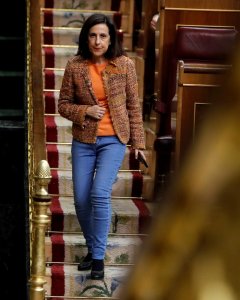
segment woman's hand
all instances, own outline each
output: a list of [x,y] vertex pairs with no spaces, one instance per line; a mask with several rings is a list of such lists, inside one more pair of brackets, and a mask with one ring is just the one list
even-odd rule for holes
[[89,116],[98,120],[101,120],[106,110],[105,108],[98,105],[92,105],[94,106],[89,106],[86,111],[86,114]]
[[140,162],[147,168],[148,168],[148,164],[146,160],[146,158],[143,151],[141,150],[139,150],[135,149],[135,159],[136,159]]
[[142,154],[142,156],[146,161],[146,158],[144,152],[141,150],[136,149],[134,150],[135,152],[135,159],[138,159],[138,154],[139,152],[141,156]]

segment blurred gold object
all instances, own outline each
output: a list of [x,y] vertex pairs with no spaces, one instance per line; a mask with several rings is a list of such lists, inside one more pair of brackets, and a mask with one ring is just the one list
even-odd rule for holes
[[45,257],[45,233],[48,225],[50,221],[50,219],[47,213],[51,202],[51,198],[48,193],[47,186],[50,182],[51,178],[50,168],[47,161],[43,160],[39,162],[36,170],[34,178],[35,178],[36,188],[35,194],[33,197],[33,208],[32,231],[33,235],[32,242],[32,263],[31,268],[30,289],[30,300],[41,300],[45,299],[45,290],[43,286],[46,283],[45,276],[46,269],[45,264],[46,264]]
[[240,191],[240,86],[240,55],[238,54],[234,61],[232,73],[226,80],[226,84],[222,91],[222,95],[202,129],[201,133],[192,150],[186,163],[176,176],[176,181],[172,183],[163,205],[160,205],[153,222],[148,241],[144,245],[142,253],[138,259],[124,290],[121,300],[240,300],[240,265],[239,261],[240,243],[240,203],[239,199]]

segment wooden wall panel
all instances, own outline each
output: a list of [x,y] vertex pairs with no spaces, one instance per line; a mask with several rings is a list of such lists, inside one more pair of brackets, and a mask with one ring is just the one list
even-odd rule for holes
[[197,133],[201,127],[201,123],[204,119],[206,114],[211,106],[208,104],[213,104],[218,105],[220,97],[221,89],[226,78],[228,70],[230,70],[230,66],[226,65],[217,66],[204,64],[202,66],[196,65],[190,69],[191,64],[187,65],[182,61],[179,64],[179,77],[177,99],[178,97],[177,110],[176,137],[175,165],[177,169],[181,165],[185,158],[189,148],[197,138]]

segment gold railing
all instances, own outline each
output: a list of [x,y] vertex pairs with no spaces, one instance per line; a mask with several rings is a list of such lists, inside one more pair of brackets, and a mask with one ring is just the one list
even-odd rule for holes
[[46,276],[45,243],[45,235],[50,219],[48,215],[48,210],[51,202],[51,198],[48,193],[47,188],[49,183],[51,179],[51,174],[49,165],[46,160],[41,160],[38,165],[34,176],[35,180],[35,192],[33,196],[33,202],[32,225],[32,255],[31,274],[29,282],[30,284],[30,300],[45,300],[45,292],[44,285],[46,282],[45,276]]
[[[41,46],[40,10],[40,0],[27,0],[27,18],[26,22],[27,34],[27,100],[28,128],[28,156],[29,200],[30,248],[30,265],[31,269],[30,276],[30,295],[31,299],[41,300],[45,298],[43,287],[45,280],[45,232],[48,221],[47,210],[50,203],[50,198],[47,194],[44,181],[49,180],[50,173],[43,173],[48,170],[47,161],[43,162],[46,158],[44,142],[45,135],[44,128],[43,99],[42,95],[43,91],[42,77]],[[34,172],[36,165],[40,160],[41,162],[36,171],[34,177]],[[35,182],[38,189],[35,192]]]

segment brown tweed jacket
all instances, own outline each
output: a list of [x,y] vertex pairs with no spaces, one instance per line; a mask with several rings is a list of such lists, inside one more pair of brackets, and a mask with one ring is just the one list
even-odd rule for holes
[[[115,131],[120,141],[125,144],[130,143],[134,149],[145,149],[144,133],[141,109],[138,96],[138,90],[136,73],[134,64],[132,60],[125,56],[121,56],[112,60],[105,69],[102,74],[105,92],[107,96],[111,117]],[[86,115],[86,110],[89,106],[99,104],[93,90],[88,69],[87,61],[77,55],[68,61],[63,78],[58,105],[59,114],[73,122],[72,130],[73,138],[81,142],[88,143],[95,143],[98,124],[98,121]]]

